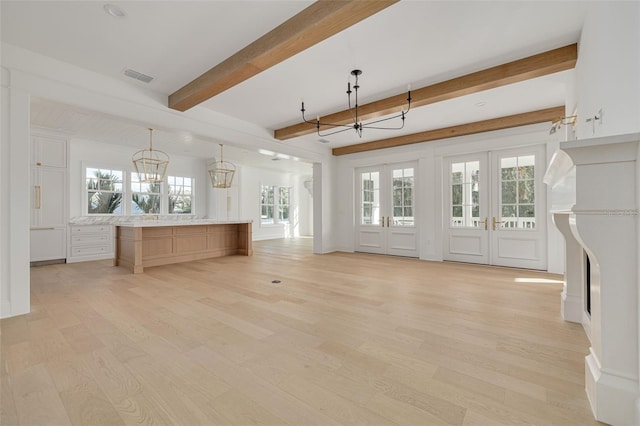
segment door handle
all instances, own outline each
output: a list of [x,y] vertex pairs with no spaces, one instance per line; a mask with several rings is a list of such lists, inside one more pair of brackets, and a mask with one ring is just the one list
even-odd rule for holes
[[484,227],[485,231],[488,230],[488,216],[487,218],[486,216],[484,220],[478,220],[478,224],[484,224]]
[[37,209],[41,209],[41,187],[40,185],[36,185],[35,188],[35,204],[34,208]]
[[390,227],[390,217],[387,217],[387,227]]
[[507,221],[503,221],[497,220],[494,216],[492,219],[492,229],[494,230],[498,229],[496,227],[496,225],[500,225],[506,222]]
[[381,226],[384,227],[384,219],[385,219],[383,215],[381,218]]

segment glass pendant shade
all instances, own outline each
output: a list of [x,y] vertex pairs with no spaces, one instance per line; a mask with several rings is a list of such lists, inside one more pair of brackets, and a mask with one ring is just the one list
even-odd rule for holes
[[150,138],[149,149],[145,149],[137,152],[133,155],[132,160],[140,182],[149,183],[159,183],[164,181],[169,163],[169,156],[162,151],[152,149],[152,133],[153,129],[149,129],[150,133]]
[[236,171],[236,166],[229,162],[223,160],[222,148],[222,144],[220,144],[220,160],[212,164],[208,170],[209,177],[213,188],[230,188]]

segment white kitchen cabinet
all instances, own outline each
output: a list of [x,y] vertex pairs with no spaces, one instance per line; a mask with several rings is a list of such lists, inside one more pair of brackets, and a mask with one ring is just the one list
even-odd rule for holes
[[70,230],[69,256],[66,261],[70,263],[113,258],[115,256],[113,235],[114,229],[113,225],[103,224],[105,225],[71,225]]
[[65,260],[67,256],[68,189],[67,160],[68,143],[66,139],[36,135],[32,135],[31,154],[32,161],[30,178],[31,197],[30,220],[30,262],[35,262],[55,260]]
[[31,204],[32,208],[31,221],[31,227],[54,227],[63,226],[66,228],[67,219],[66,210],[66,170],[64,169],[41,167],[32,167],[31,179],[32,177],[32,191]]
[[31,154],[31,164],[35,166],[39,166],[63,168],[67,168],[67,154],[68,144],[67,139],[63,138],[41,136],[37,135],[32,135]]

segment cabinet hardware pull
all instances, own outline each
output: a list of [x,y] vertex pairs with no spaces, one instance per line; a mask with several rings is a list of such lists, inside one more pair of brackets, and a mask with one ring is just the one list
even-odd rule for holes
[[56,228],[52,227],[31,227],[30,230],[53,230]]
[[41,187],[40,185],[36,185],[35,188],[35,209],[41,209]]

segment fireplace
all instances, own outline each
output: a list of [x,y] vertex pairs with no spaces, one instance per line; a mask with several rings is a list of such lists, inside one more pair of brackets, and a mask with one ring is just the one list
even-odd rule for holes
[[571,159],[575,167],[575,205],[568,211],[553,213],[554,221],[565,238],[565,255],[566,261],[565,286],[562,296],[562,313],[565,320],[583,323],[591,342],[590,352],[585,359],[585,384],[588,397],[596,419],[611,424],[640,424],[639,357],[639,321],[638,312],[639,262],[638,257],[640,229],[638,215],[638,204],[640,200],[639,133],[561,143],[560,147]]
[[584,273],[584,283],[585,305],[585,310],[589,317],[591,316],[591,267],[590,260],[588,255],[585,250],[584,255],[585,270]]

